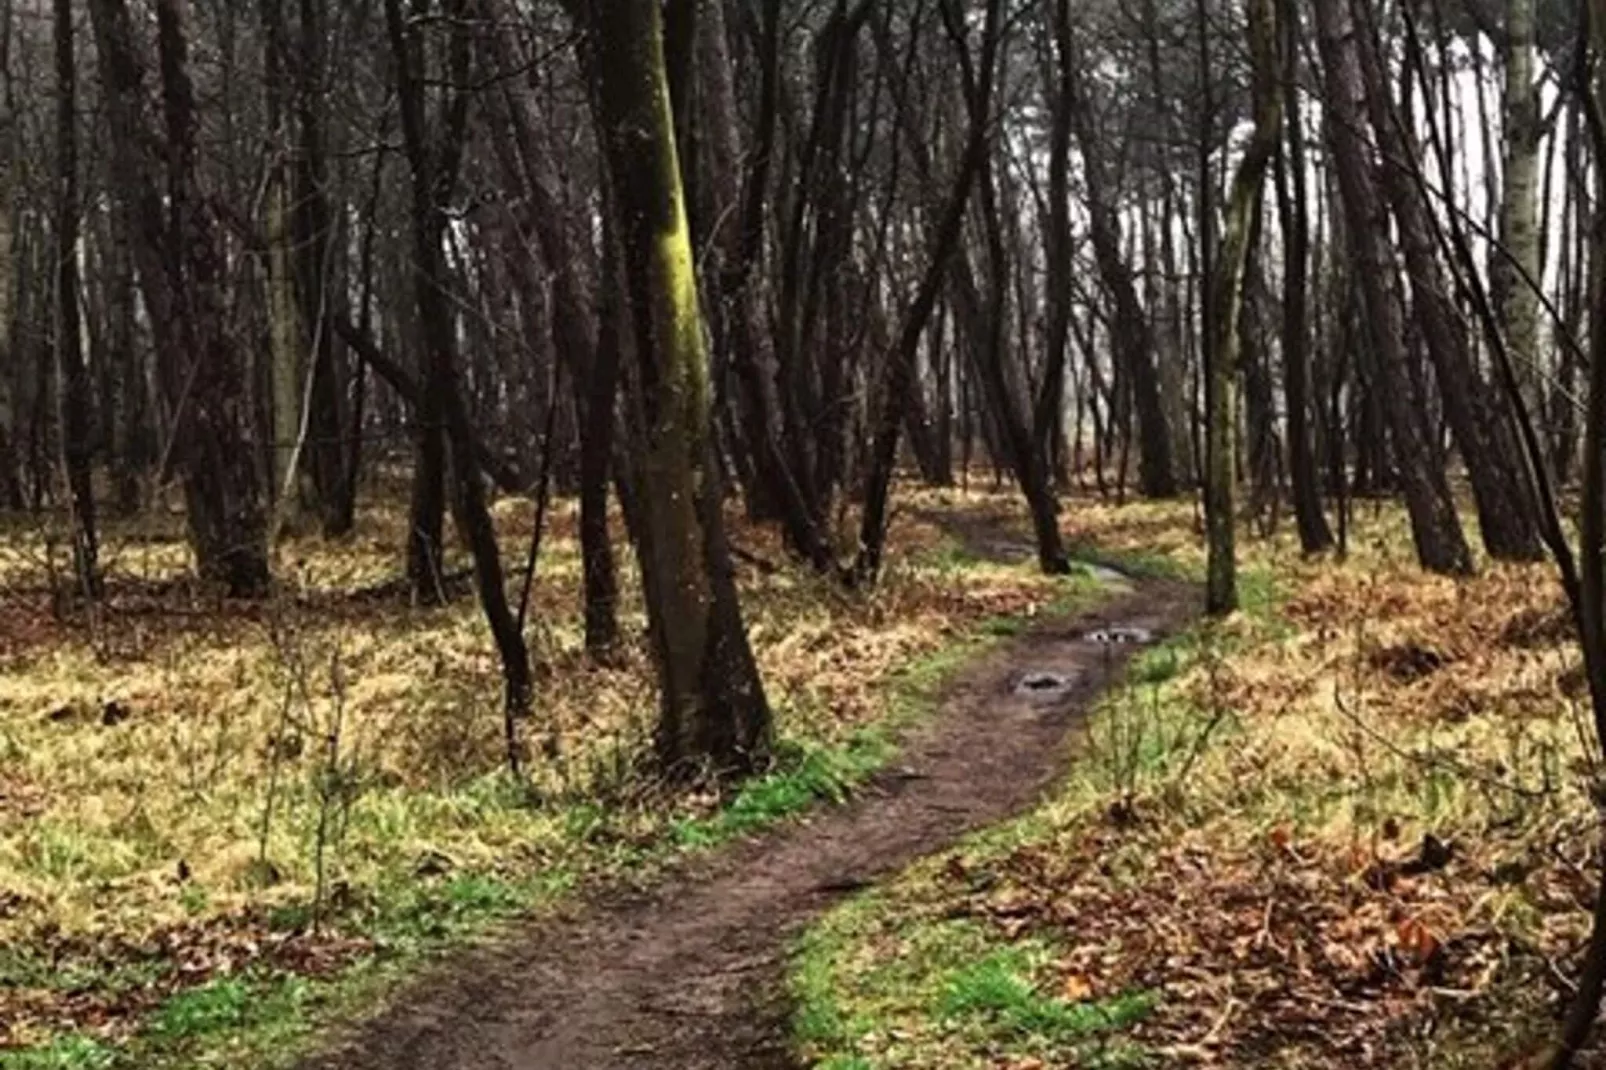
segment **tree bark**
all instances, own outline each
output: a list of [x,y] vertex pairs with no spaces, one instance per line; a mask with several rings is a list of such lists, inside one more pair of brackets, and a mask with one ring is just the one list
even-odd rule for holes
[[622,228],[634,361],[628,387],[633,457],[642,494],[637,549],[662,696],[655,745],[661,767],[674,776],[746,774],[765,763],[770,740],[770,712],[743,624],[724,530],[722,489],[713,447],[708,368],[665,63],[662,17],[657,0],[600,0],[591,6],[591,32],[596,45],[599,120]]
[[120,180],[116,189],[135,231],[133,246],[144,302],[156,340],[158,380],[167,405],[171,456],[183,472],[188,527],[200,577],[236,597],[258,597],[268,590],[267,519],[245,371],[247,363],[226,322],[225,266],[218,229],[198,188],[195,97],[189,71],[185,0],[156,0],[159,75],[165,130],[161,136],[146,115],[144,67],[126,0],[91,0],[89,8],[95,31],[102,84],[112,128],[112,155]]
[[1324,73],[1327,133],[1347,221],[1348,237],[1371,331],[1377,369],[1419,562],[1429,570],[1452,574],[1470,574],[1472,559],[1461,529],[1444,471],[1435,463],[1421,419],[1421,408],[1407,369],[1399,279],[1387,240],[1388,220],[1373,174],[1370,147],[1362,134],[1366,127],[1366,90],[1358,54],[1356,28],[1348,0],[1316,0],[1318,40]]
[[1297,81],[1300,36],[1298,4],[1293,0],[1279,0],[1282,37],[1283,148],[1276,158],[1278,209],[1284,247],[1282,348],[1287,437],[1294,513],[1302,550],[1309,555],[1330,550],[1335,542],[1322,506],[1318,461],[1311,431],[1310,344],[1307,296],[1309,260],[1309,215],[1304,132]]
[[1265,173],[1278,144],[1282,102],[1278,84],[1278,37],[1272,0],[1248,0],[1246,5],[1254,100],[1254,132],[1233,178],[1225,226],[1210,299],[1215,308],[1207,356],[1207,450],[1205,508],[1208,549],[1207,613],[1218,616],[1232,613],[1238,606],[1235,548],[1236,377],[1238,373],[1240,328],[1245,280],[1254,251],[1253,244]]
[[56,160],[56,285],[55,289],[57,398],[60,416],[60,443],[70,500],[74,572],[82,595],[92,600],[101,593],[95,503],[92,481],[93,421],[90,381],[81,341],[79,267],[80,208],[78,191],[77,100],[74,21],[72,0],[54,0],[54,36],[57,91]]

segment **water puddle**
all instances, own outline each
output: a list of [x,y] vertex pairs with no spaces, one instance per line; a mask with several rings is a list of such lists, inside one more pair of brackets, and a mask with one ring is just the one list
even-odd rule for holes
[[1011,689],[1015,695],[1025,698],[1034,703],[1046,703],[1056,701],[1069,693],[1076,683],[1076,674],[1047,669],[1028,669],[1017,676]]
[[1086,632],[1082,637],[1084,641],[1104,645],[1149,645],[1155,641],[1155,633],[1150,629],[1139,626],[1111,626]]

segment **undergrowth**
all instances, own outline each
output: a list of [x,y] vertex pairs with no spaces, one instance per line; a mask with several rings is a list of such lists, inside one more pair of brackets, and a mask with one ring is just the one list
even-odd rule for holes
[[[646,880],[678,854],[710,848],[849,793],[889,760],[898,730],[925,711],[943,680],[981,646],[1094,589],[968,558],[931,523],[900,519],[884,584],[860,596],[791,568],[742,570],[744,609],[778,722],[774,767],[730,795],[670,793],[643,773],[654,693],[645,647],[633,638],[604,666],[580,653],[578,556],[571,515],[560,509],[558,530],[548,535],[532,600],[540,718],[559,743],[559,758],[537,763],[526,786],[499,773],[499,689],[492,649],[471,600],[427,612],[351,594],[389,576],[401,554],[400,512],[367,515],[349,546],[294,539],[280,549],[286,592],[261,614],[193,600],[169,581],[184,565],[178,543],[155,537],[120,555],[108,536],[112,603],[103,618],[61,623],[32,601],[25,534],[0,545],[0,572],[9,586],[0,637],[0,1066],[8,1070],[278,1066],[293,1060],[321,1023],[367,1012],[426,957],[497,932],[502,922],[555,905],[581,885]],[[499,514],[505,548],[527,538],[528,508],[505,503]],[[753,559],[785,557],[768,532],[736,526]],[[635,606],[634,578],[625,572],[621,607]],[[625,611],[626,634],[640,636],[640,614]]]
[[[799,942],[792,972],[797,1047],[807,1060],[829,1067],[1088,1067],[1110,1057],[1150,1066],[1480,1068],[1504,1066],[1550,1027],[1584,936],[1600,856],[1592,798],[1598,784],[1569,623],[1548,569],[1485,564],[1476,579],[1455,582],[1416,570],[1400,512],[1390,506],[1356,518],[1348,560],[1302,560],[1288,532],[1269,540],[1244,539],[1244,612],[1222,623],[1198,626],[1143,653],[1096,707],[1067,778],[1040,809],[930,858],[831,913]],[[1095,544],[1124,565],[1170,576],[1198,576],[1204,553],[1187,506],[1140,504],[1120,509],[1082,501],[1067,506],[1072,538]],[[1093,1045],[1041,1042],[1047,1024],[1131,1005]],[[965,1029],[948,1013],[954,1002],[992,1008],[985,1029]],[[1020,516],[1014,505],[998,502],[1000,517]]]

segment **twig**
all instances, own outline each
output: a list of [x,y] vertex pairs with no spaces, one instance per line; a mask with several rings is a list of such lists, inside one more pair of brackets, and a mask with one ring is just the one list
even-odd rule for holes
[[542,438],[542,456],[536,491],[536,509],[516,620],[518,633],[523,634],[542,539],[548,502],[555,426],[558,404],[562,362],[554,362],[554,368],[550,381],[550,391]]
[[731,555],[737,559],[756,568],[763,576],[772,576],[781,572],[781,567],[772,561],[731,542],[730,549]]

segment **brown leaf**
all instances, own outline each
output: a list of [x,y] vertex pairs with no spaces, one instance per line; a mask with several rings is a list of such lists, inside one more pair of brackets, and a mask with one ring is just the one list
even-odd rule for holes
[[1425,965],[1439,949],[1439,942],[1429,928],[1416,917],[1408,917],[1397,924],[1395,934],[1401,951],[1416,965]]
[[1072,1003],[1081,1002],[1091,999],[1095,991],[1092,981],[1084,975],[1072,973],[1066,977],[1061,986],[1061,997],[1064,1001]]

